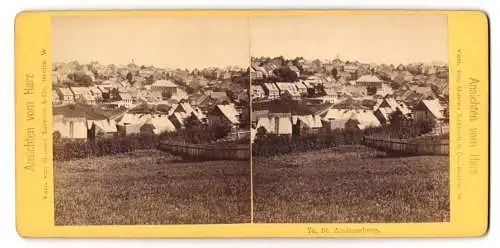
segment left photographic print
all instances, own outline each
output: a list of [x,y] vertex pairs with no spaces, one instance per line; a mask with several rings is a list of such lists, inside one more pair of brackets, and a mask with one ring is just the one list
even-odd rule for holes
[[132,225],[249,223],[251,219],[251,188],[249,84],[248,66],[250,62],[247,17],[241,16],[56,16],[52,18],[52,74],[54,189],[55,224],[59,226],[80,225]]

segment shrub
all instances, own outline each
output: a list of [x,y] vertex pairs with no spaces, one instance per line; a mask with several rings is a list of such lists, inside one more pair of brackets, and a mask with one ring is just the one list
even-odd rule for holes
[[252,147],[252,154],[255,156],[270,156],[295,152],[304,152],[314,150],[330,148],[342,145],[350,145],[361,144],[364,134],[364,132],[360,130],[334,130],[334,131],[327,133],[312,134],[303,136],[262,135],[257,137]]
[[135,134],[137,135],[119,136],[107,138],[104,138],[92,141],[66,141],[59,143],[53,145],[53,158],[57,161],[61,161],[84,158],[87,157],[111,155],[123,153],[139,149],[153,149],[157,147],[159,139],[158,136],[147,134]]

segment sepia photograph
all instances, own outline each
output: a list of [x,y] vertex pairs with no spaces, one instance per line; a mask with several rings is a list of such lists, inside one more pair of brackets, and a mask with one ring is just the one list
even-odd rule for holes
[[52,75],[55,225],[136,225],[264,223],[405,223],[448,222],[450,218],[449,178],[448,28],[446,15],[421,15],[163,16],[57,16],[52,19],[53,66]]
[[249,56],[248,18],[241,16],[110,16],[54,16],[52,20],[52,63],[53,145],[55,204],[55,224],[60,226],[79,225],[149,225],[172,224],[222,224],[247,223],[251,222],[250,106],[249,77],[248,72]]
[[252,112],[251,117],[254,223],[413,223],[450,221],[449,172],[448,44],[446,15],[332,15],[254,16],[250,21],[251,66],[250,71]]

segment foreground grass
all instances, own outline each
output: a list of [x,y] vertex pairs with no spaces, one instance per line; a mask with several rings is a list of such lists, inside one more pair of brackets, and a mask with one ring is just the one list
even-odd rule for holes
[[154,224],[197,224],[220,223],[244,223],[250,221],[250,166],[248,161],[232,161],[176,162],[175,158],[163,152],[157,151],[137,151],[120,155],[61,162],[55,162],[55,225],[89,225]]
[[447,156],[423,156],[398,158],[385,157],[381,154],[363,147],[322,150],[318,151],[275,156],[270,158],[260,157],[253,159],[254,211],[254,222],[291,223],[355,223],[368,222],[372,223],[397,222],[442,222],[449,221],[449,160]]

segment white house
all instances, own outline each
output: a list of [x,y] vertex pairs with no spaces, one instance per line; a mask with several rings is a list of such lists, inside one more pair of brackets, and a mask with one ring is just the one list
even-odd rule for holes
[[292,135],[293,126],[292,123],[292,119],[289,117],[267,116],[262,116],[264,117],[260,117],[257,121],[256,130],[259,133],[260,129],[264,129],[266,133],[272,134],[283,135]]
[[300,93],[298,89],[295,84],[296,83],[286,82],[276,82],[276,85],[279,90],[279,92],[280,96],[284,94],[287,92],[293,97],[300,97]]
[[239,116],[240,114],[236,109],[234,104],[227,104],[225,105],[216,105],[216,107],[209,112],[208,117],[208,123],[211,127],[212,126],[220,124],[226,124],[235,127],[240,124],[239,120]]
[[383,99],[379,99],[373,108],[374,113],[375,115],[379,120],[382,124],[391,122],[390,121],[390,115],[397,111],[399,111],[405,118],[408,117],[411,113],[405,103],[401,101],[397,102],[394,98],[390,97],[384,97]]
[[364,110],[342,109],[331,109],[322,117],[326,124],[324,125],[330,130],[350,128],[354,128],[362,130],[371,127],[377,127],[381,125],[380,122],[371,110]]
[[52,124],[53,128],[53,132],[57,132],[62,136],[60,137],[64,139],[81,140],[87,140],[87,126],[86,119],[82,117],[74,118],[67,118],[62,115],[54,115]]
[[91,88],[85,87],[70,87],[71,91],[73,92],[75,101],[80,101],[91,105],[96,103],[96,96],[95,98],[90,89]]
[[109,120],[103,119],[101,120],[87,120],[87,127],[89,131],[89,135],[94,136],[91,138],[102,137],[108,137],[113,136],[117,134],[117,125],[115,121],[113,120]]
[[56,90],[52,90],[52,104],[54,105],[58,105],[62,103],[61,99],[60,99],[59,95]]
[[177,86],[176,84],[169,80],[156,80],[151,86],[151,90],[158,91],[159,91],[168,96],[170,96],[177,92],[178,87]]
[[308,91],[308,89],[305,84],[304,84],[301,82],[295,82],[294,84],[298,91],[300,95],[307,95]]
[[260,85],[252,85],[251,88],[251,95],[253,100],[265,99],[265,92],[262,86]]
[[264,83],[263,86],[264,86],[264,90],[266,91],[268,99],[272,100],[275,99],[279,98],[280,94],[280,91],[276,85],[277,84],[271,83]]
[[414,110],[415,115],[414,117],[416,121],[426,121],[433,120],[437,122],[441,122],[442,120],[446,119],[445,114],[445,109],[441,104],[438,99],[435,99],[431,100],[423,100],[419,102],[416,106]]
[[68,88],[58,88],[57,90],[59,97],[59,98],[63,104],[69,104],[74,103],[74,95],[72,91]]
[[169,120],[168,116],[164,115],[152,115],[144,124],[140,129],[141,133],[152,133],[157,135],[162,133],[165,132],[172,132],[176,130],[176,129],[173,123]]
[[94,97],[97,102],[99,102],[103,100],[103,92],[96,86],[91,86],[93,87],[89,87],[91,93]]
[[140,130],[143,125],[151,118],[151,114],[139,114],[125,113],[121,119],[117,124],[117,125],[121,132],[122,132],[126,135],[140,133],[141,130]]

